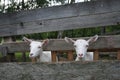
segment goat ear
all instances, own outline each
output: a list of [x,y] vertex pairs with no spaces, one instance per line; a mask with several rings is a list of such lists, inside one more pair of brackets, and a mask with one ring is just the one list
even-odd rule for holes
[[42,42],[42,46],[47,45],[49,41],[49,39],[47,39]]
[[28,37],[23,37],[23,40],[27,42],[32,42],[32,40],[27,38]]
[[98,39],[98,35],[96,35],[87,40],[89,43],[94,42]]
[[71,42],[74,43],[76,41],[70,38],[66,37],[64,39],[67,43]]

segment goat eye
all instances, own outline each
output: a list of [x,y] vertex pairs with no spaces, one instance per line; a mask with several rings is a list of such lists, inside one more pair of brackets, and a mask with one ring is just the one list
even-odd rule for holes
[[86,47],[89,47],[89,45],[86,45]]
[[41,46],[37,47],[40,48],[41,48]]
[[76,47],[76,45],[73,46]]

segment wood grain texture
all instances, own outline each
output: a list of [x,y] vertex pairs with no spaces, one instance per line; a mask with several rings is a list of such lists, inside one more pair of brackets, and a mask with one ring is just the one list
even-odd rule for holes
[[92,59],[97,60],[99,59],[99,51],[95,50],[97,51],[94,51],[94,58]]
[[120,50],[118,50],[117,55],[117,60],[120,60]]
[[112,25],[116,25],[119,21],[120,23],[120,4],[119,6],[120,0],[99,0],[97,1],[87,2],[83,3],[79,3],[68,5],[59,6],[44,8],[31,10],[25,11],[16,12],[12,13],[4,14],[0,14],[0,37],[6,36],[17,35],[28,34],[37,33],[54,31],[65,30],[83,28],[94,27]]
[[[97,41],[91,44],[90,45],[88,51],[97,51],[95,50],[102,52],[109,52],[114,51],[112,52],[120,50],[120,35],[115,35],[113,36],[100,36]],[[69,50],[73,51],[72,50],[74,51],[74,47],[73,47],[72,43],[68,43],[64,41],[66,40],[62,39],[50,39],[48,44],[45,46],[44,45],[44,50],[57,51],[71,51]],[[11,43],[5,43],[1,45],[0,46],[0,51],[1,51],[3,46],[6,47],[7,47],[7,52],[24,52],[29,51],[29,43],[23,42],[15,42]],[[87,40],[89,37],[86,37],[82,38]]]

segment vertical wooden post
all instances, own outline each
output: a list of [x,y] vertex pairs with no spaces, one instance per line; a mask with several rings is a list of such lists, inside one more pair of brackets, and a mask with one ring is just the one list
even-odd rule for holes
[[73,60],[73,51],[68,51],[68,60],[71,61]]
[[50,52],[53,54],[51,54],[52,58],[52,62],[56,62],[56,58],[57,52],[55,51]]
[[96,49],[96,51],[94,51],[94,60],[98,60],[99,58],[99,53]]
[[24,52],[22,52],[22,56],[23,62],[26,62],[26,53]]
[[1,49],[1,51],[3,62],[7,62],[7,55],[8,51],[7,47],[4,47],[4,45]]
[[[10,36],[8,37],[3,37],[3,43],[8,42],[12,42],[16,41],[15,38],[14,38]],[[16,61],[15,56],[15,54],[13,53],[9,53],[7,54],[8,56],[8,61],[11,62]]]
[[117,60],[120,60],[120,50],[118,50],[117,55]]
[[104,35],[106,32],[106,27],[104,26],[102,27],[101,28],[101,35]]

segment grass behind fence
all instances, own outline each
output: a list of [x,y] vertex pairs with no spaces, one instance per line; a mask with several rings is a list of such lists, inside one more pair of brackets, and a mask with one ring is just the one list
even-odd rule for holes
[[[15,52],[15,55],[17,62],[23,62],[22,53],[21,52],[17,52],[16,54]],[[26,62],[30,62],[31,61],[29,57],[29,53],[27,51],[26,54]]]
[[[99,60],[116,60],[117,58],[117,54],[115,53],[112,54],[112,57],[109,53],[107,54],[103,54],[101,55],[100,53],[99,58]],[[14,62],[25,62],[23,61],[22,52],[16,52],[15,55],[16,61]],[[30,58],[29,57],[29,52],[24,53],[26,54],[26,62],[31,62]],[[0,62],[4,62],[3,59],[1,52],[0,55]],[[68,55],[64,54],[61,56],[67,58],[67,56]],[[74,53],[74,60],[76,56],[75,55]]]
[[[20,52],[16,52],[15,55],[16,62],[25,62],[23,60],[22,53]],[[29,57],[29,53],[28,52],[24,53],[26,54],[26,62],[30,62],[31,61]],[[2,54],[0,52],[0,62],[4,62],[4,60]]]

